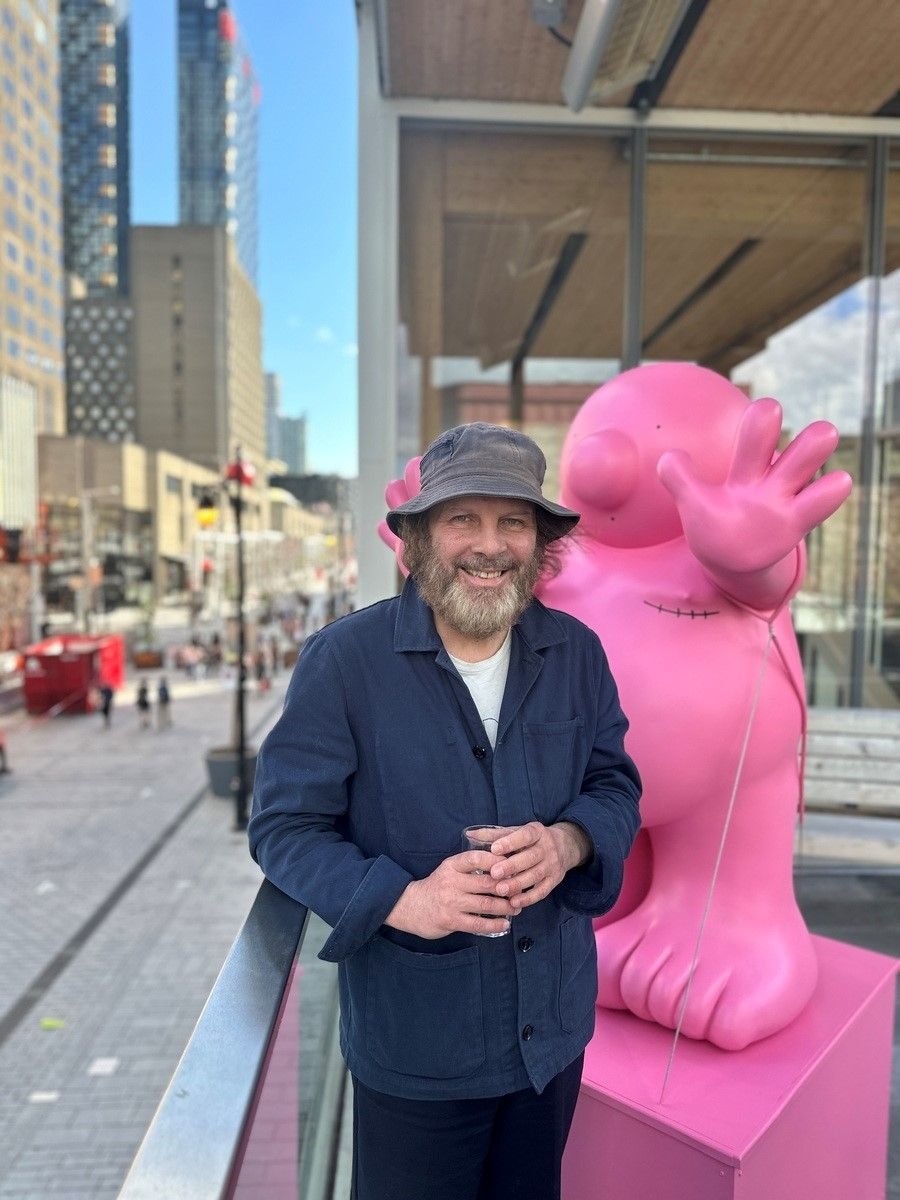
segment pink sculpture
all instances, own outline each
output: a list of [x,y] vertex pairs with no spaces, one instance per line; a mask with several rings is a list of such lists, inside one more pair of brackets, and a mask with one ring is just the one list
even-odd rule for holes
[[[808,1002],[816,982],[816,959],[792,887],[793,830],[802,785],[799,748],[806,715],[801,664],[786,603],[801,585],[805,563],[802,539],[846,500],[852,483],[844,471],[813,479],[837,445],[838,432],[829,422],[814,422],[777,455],[782,413],[774,399],[751,402],[722,376],[685,363],[650,365],[622,373],[589,397],[572,423],[562,454],[560,501],[583,514],[558,576],[541,582],[540,599],[580,618],[600,634],[632,725],[626,743],[643,776],[642,831],[628,864],[622,898],[597,929],[601,1003],[735,1051],[790,1024]],[[390,504],[418,489],[417,461],[387,491]]]

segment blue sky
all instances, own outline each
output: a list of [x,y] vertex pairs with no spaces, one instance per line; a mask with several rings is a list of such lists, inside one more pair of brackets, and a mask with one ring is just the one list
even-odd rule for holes
[[[308,468],[313,471],[357,474],[356,359],[356,30],[353,0],[235,0],[234,8],[262,90],[259,158],[260,267],[258,285],[264,312],[264,366],[282,376],[282,410],[288,415],[308,414]],[[131,0],[132,220],[135,224],[173,223],[178,220],[177,161],[176,0]]]

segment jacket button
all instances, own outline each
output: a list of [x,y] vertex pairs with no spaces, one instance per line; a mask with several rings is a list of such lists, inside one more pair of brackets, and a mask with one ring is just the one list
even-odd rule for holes
[[485,747],[479,745],[472,748],[473,755],[478,759],[484,759],[487,752]]
[[522,953],[526,953],[531,949],[534,944],[533,939],[529,937],[521,937],[518,942],[518,947]]
[[523,1041],[529,1041],[532,1037],[534,1033],[533,1025],[527,1024],[522,1030],[521,1036]]

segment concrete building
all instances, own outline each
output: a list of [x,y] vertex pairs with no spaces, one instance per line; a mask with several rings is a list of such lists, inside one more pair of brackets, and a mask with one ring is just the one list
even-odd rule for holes
[[231,5],[230,0],[178,0],[179,203],[181,224],[221,225],[234,237],[242,266],[255,285],[257,277],[257,131],[260,90]]
[[139,226],[132,229],[131,251],[135,332],[136,420],[137,440],[148,448],[171,451],[217,471],[233,454],[237,446],[261,471],[266,457],[264,380],[261,356],[261,306],[253,286],[238,261],[235,243],[222,226]]
[[[7,434],[0,452],[0,475],[19,473],[35,452],[19,438],[28,438],[27,428],[61,433],[65,427],[61,238],[57,3],[43,4],[5,4],[0,11],[0,80],[3,116],[0,197],[2,201],[2,239],[0,271],[0,407],[7,411],[0,421]],[[0,510],[0,524],[9,523],[14,514]],[[23,408],[31,408],[31,417],[23,415]]]

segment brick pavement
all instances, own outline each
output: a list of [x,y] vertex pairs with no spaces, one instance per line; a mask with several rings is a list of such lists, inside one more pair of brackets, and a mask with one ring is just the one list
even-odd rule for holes
[[[72,1200],[114,1198],[258,886],[261,875],[247,854],[245,836],[233,833],[233,805],[206,793],[202,748],[227,740],[234,694],[225,681],[174,682],[171,731],[140,731],[133,703],[118,703],[109,732],[96,715],[50,721],[5,717],[14,774],[0,779],[0,906],[0,1029],[9,1034],[0,1045],[0,1200],[35,1200],[57,1196]],[[200,796],[189,814],[84,941],[77,938],[164,831]],[[265,698],[248,698],[248,727],[268,726],[280,710],[286,675]],[[48,966],[52,976],[37,1003],[9,1030],[2,1023]]]

